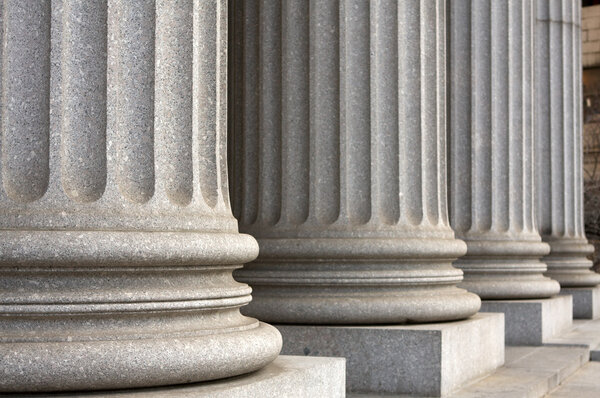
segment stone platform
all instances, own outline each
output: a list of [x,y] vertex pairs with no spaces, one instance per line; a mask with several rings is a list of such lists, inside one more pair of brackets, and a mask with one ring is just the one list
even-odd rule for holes
[[32,397],[67,397],[72,398],[76,397],[136,398],[248,398],[283,397],[305,398],[324,397],[341,398],[345,396],[345,360],[341,358],[324,358],[288,356],[280,355],[275,361],[258,371],[245,375],[209,382],[154,388],[149,388],[113,391],[102,391],[71,393],[62,393],[50,394],[46,393],[34,394],[21,394],[5,395],[0,393],[2,397],[14,396],[15,398]]
[[345,357],[347,361],[347,389],[348,393],[410,394],[430,396],[440,396],[454,390],[463,384],[492,372],[504,363],[504,316],[500,314],[478,314],[466,320],[452,322],[403,326],[390,325],[374,326],[327,326],[275,325],[283,335],[283,354],[297,355]]
[[572,325],[572,312],[573,308],[572,297],[567,295],[561,295],[546,299],[512,300],[482,300],[481,312],[505,313],[505,340],[507,345],[543,345],[548,339],[567,331]]
[[600,285],[592,288],[561,288],[560,295],[571,295],[573,298],[573,319],[596,319],[600,318]]

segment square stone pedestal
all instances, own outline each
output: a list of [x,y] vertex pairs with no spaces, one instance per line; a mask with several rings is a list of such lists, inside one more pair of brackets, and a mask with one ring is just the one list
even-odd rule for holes
[[112,398],[270,398],[292,397],[299,398],[307,398],[324,397],[341,398],[345,397],[345,360],[341,358],[318,358],[299,356],[288,356],[280,355],[277,359],[262,369],[248,374],[219,380],[199,383],[163,387],[110,391],[98,391],[49,394],[15,395],[15,398],[26,396],[31,397],[64,397],[98,398],[103,397]]
[[572,314],[573,310],[572,297],[567,295],[561,295],[546,299],[514,300],[482,300],[481,312],[505,313],[505,336],[507,345],[542,345],[550,338],[572,327]]
[[560,295],[571,295],[573,298],[573,315],[574,319],[600,319],[600,286],[589,288],[561,288]]
[[329,326],[275,325],[283,335],[283,354],[299,355],[345,357],[347,373],[346,385],[348,393],[397,394],[410,394],[430,396],[444,395],[458,388],[463,384],[493,371],[504,363],[504,316],[500,314],[479,314],[466,320],[442,323],[401,326],[397,325],[365,326]]

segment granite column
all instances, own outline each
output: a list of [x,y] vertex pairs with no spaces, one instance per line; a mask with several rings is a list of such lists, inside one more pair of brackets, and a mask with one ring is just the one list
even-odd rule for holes
[[505,344],[539,345],[572,325],[572,296],[558,296],[560,284],[544,275],[547,267],[542,258],[550,252],[549,244],[542,242],[535,220],[534,149],[534,48],[535,2],[527,0],[504,1],[500,0],[449,0],[449,119],[448,123],[449,145],[449,187],[450,221],[457,235],[467,243],[467,255],[455,263],[466,274],[461,286],[483,298],[481,311],[505,313]]
[[467,243],[467,254],[455,264],[465,272],[463,287],[478,294],[482,299],[516,299],[549,297],[558,293],[559,283],[544,276],[546,264],[539,260],[549,252],[548,244],[542,242],[535,221],[533,168],[534,164],[534,129],[533,45],[535,3],[528,0],[505,1],[487,0],[481,1],[453,0],[449,3],[449,129],[449,195],[451,224],[458,236]]
[[583,214],[582,115],[581,68],[581,28],[580,23],[581,3],[575,0],[545,1],[537,0],[536,40],[536,189],[537,221],[543,240],[549,243],[551,251],[544,259],[548,267],[547,275],[560,282],[561,287],[591,287],[600,283],[600,275],[590,270],[592,262],[586,257],[593,252],[593,246],[588,243],[585,236]]
[[445,89],[445,47],[444,0],[428,0],[420,2],[303,0],[239,2],[236,8],[234,91],[233,146],[233,188],[234,212],[240,219],[240,229],[256,237],[260,246],[260,257],[235,276],[253,287],[254,300],[246,309],[249,314],[271,322],[326,324],[411,323],[463,319],[478,311],[480,298],[455,286],[462,281],[462,272],[452,266],[452,261],[465,253],[465,243],[455,238],[448,221],[446,204]]
[[233,376],[259,369],[277,357],[282,341],[276,329],[240,314],[238,309],[250,301],[250,288],[232,279],[232,270],[255,258],[259,250],[253,237],[239,233],[229,205],[226,166],[226,89],[227,9],[225,1],[109,0],[23,2],[16,0],[0,4],[2,27],[1,82],[0,203],[0,391],[41,391],[125,388],[184,383]]

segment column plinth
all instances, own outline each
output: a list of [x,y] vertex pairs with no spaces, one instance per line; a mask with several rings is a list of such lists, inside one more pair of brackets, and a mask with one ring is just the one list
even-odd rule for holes
[[251,288],[232,279],[232,271],[258,255],[258,246],[253,237],[239,233],[229,205],[226,168],[226,6],[224,2],[116,1],[89,1],[77,2],[5,2],[0,7],[3,25],[0,169],[0,362],[2,366],[0,392],[17,392],[112,389],[180,384],[233,376],[259,369],[275,359],[281,347],[281,337],[275,328],[239,314],[239,308],[251,301]]
[[560,282],[561,287],[592,287],[600,284],[600,275],[590,270],[593,264],[588,257],[594,250],[585,237],[583,211],[582,115],[581,69],[581,4],[575,0],[562,0],[553,2],[537,1],[536,42],[536,101],[537,105],[536,134],[536,189],[537,221],[543,240],[549,243],[551,251],[544,259],[548,267],[546,275]]
[[465,278],[461,286],[477,294],[483,299],[547,298],[560,292],[558,283],[542,275],[548,267],[539,259],[549,253],[549,245],[542,241],[535,224],[533,169],[534,165],[533,146],[533,40],[535,11],[533,2],[524,0],[511,2],[482,1],[470,3],[461,1],[449,1],[450,13],[449,87],[450,93],[449,120],[450,172],[449,196],[451,224],[458,237],[467,243],[467,254],[454,264],[465,272]]
[[234,212],[240,219],[240,230],[256,237],[261,248],[259,258],[234,275],[252,286],[254,299],[245,311],[270,322],[327,324],[428,322],[466,318],[477,311],[481,302],[476,296],[456,287],[463,275],[451,262],[465,252],[465,243],[455,238],[447,219],[445,176],[445,42],[444,1],[436,0],[417,5],[405,2],[324,1],[268,2],[239,2],[236,18],[236,64],[244,67],[234,71],[236,97],[233,130]]

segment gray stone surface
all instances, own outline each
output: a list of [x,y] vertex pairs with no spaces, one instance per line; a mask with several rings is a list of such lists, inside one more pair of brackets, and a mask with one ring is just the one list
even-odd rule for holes
[[600,318],[600,286],[593,287],[567,288],[561,288],[561,294],[570,295],[573,297],[573,315],[574,319],[596,319]]
[[254,300],[243,312],[267,321],[287,323],[333,324],[413,323],[461,319],[478,312],[480,298],[455,287],[462,279],[462,272],[450,264],[465,252],[465,243],[456,239],[447,219],[445,168],[445,71],[444,0],[425,0],[417,7],[400,2],[299,2],[237,2],[233,7],[235,15],[233,82],[232,153],[231,162],[234,212],[240,220],[240,230],[256,237],[260,246],[260,258],[235,274],[236,278],[252,285]]
[[592,263],[587,257],[593,252],[593,246],[588,243],[585,236],[583,212],[582,99],[581,33],[580,18],[581,1],[577,0],[563,0],[557,1],[537,0],[536,41],[536,71],[535,75],[536,111],[536,208],[537,224],[543,239],[550,244],[551,252],[544,259],[548,267],[546,275],[560,282],[561,287],[577,287],[594,286],[600,283],[600,275],[590,270]]
[[458,237],[467,243],[467,254],[454,264],[465,272],[464,281],[460,286],[478,294],[483,299],[511,299],[544,298],[558,294],[560,287],[557,282],[543,276],[547,266],[539,259],[550,252],[549,246],[541,241],[534,219],[534,165],[533,50],[534,1],[518,0],[506,3],[501,1],[483,0],[475,2],[449,1],[449,119],[449,188],[450,222]]
[[558,296],[547,299],[512,300],[483,300],[481,312],[501,312],[505,314],[505,340],[507,345],[540,345],[547,342],[551,338],[568,331],[572,324],[572,296]]
[[130,390],[105,391],[81,393],[82,392],[68,393],[14,395],[15,398],[57,397],[73,398],[78,397],[84,398],[91,397],[122,398],[139,397],[147,398],[274,398],[343,398],[345,394],[345,360],[341,358],[306,357],[292,356],[280,356],[272,362],[258,371],[245,375],[214,381],[199,383],[153,388],[146,388]]
[[549,398],[596,398],[600,395],[600,363],[594,362],[590,362],[582,367],[578,372],[573,375],[557,388],[546,396]]
[[463,388],[454,394],[449,395],[453,398],[537,398],[542,397],[561,383],[568,381],[570,376],[583,366],[588,360],[588,349],[573,347],[507,347],[505,365],[491,375]]
[[584,347],[590,350],[590,359],[596,361],[600,360],[600,332],[600,320],[574,320],[572,328],[552,338],[548,339],[545,343],[548,345],[556,345],[577,346]]
[[432,396],[449,393],[463,384],[493,371],[504,363],[504,335],[502,314],[484,314],[480,313],[466,320],[443,323],[406,326],[328,326],[276,325],[284,339],[283,353],[292,355],[333,356],[345,357],[347,370],[347,389],[350,393],[409,394]]
[[184,2],[133,0],[104,0],[5,2],[0,5],[2,29],[0,203],[0,392],[106,389],[166,385],[234,376],[262,368],[277,356],[282,340],[276,329],[240,314],[239,308],[250,301],[251,288],[232,279],[232,270],[257,257],[258,247],[254,238],[239,233],[229,205],[226,170],[226,49],[227,25],[225,1]]

